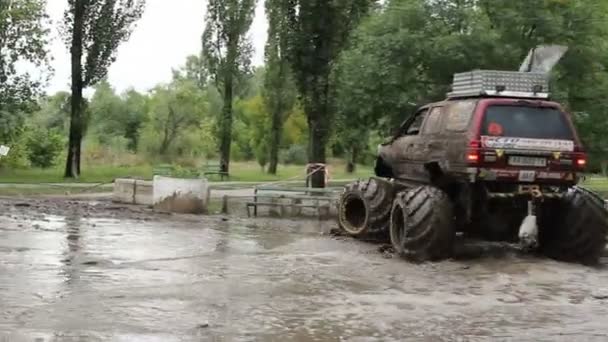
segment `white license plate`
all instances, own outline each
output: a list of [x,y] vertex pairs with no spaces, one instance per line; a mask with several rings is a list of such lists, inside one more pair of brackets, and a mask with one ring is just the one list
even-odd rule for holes
[[535,181],[536,177],[536,171],[520,171],[519,174],[519,181],[524,182],[531,182]]
[[515,166],[523,166],[542,167],[546,167],[548,161],[544,158],[529,157],[515,156],[511,156],[509,159],[509,164]]

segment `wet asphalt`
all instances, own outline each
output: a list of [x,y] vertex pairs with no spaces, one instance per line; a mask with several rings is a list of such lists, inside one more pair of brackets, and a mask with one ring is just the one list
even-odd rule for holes
[[237,218],[171,216],[95,203],[2,201],[0,221],[0,341],[429,341],[608,341],[608,262],[594,268],[562,263],[520,253],[505,246],[492,247],[475,257],[438,263],[412,264],[379,250],[381,245],[326,235],[333,223],[312,221],[260,220],[253,221]]

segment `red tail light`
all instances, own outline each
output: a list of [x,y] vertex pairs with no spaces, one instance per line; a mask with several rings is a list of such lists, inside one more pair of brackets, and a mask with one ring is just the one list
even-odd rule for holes
[[466,162],[470,164],[475,164],[479,163],[481,158],[480,156],[480,152],[481,142],[477,140],[473,140],[469,142],[469,148],[467,151],[466,158]]
[[576,161],[576,165],[581,168],[583,168],[585,167],[587,163],[586,156],[582,155],[584,156],[581,156],[577,157]]
[[475,152],[470,151],[467,155],[466,160],[467,158],[467,162],[471,163],[475,163],[479,162],[479,156],[478,152],[475,151]]

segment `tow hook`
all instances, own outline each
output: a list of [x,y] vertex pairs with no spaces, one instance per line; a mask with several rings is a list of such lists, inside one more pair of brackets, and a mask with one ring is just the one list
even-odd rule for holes
[[538,248],[538,229],[537,218],[536,214],[537,204],[542,201],[543,197],[542,192],[538,189],[534,189],[530,191],[531,198],[527,204],[527,215],[520,226],[519,231],[519,238],[521,246],[526,250],[532,250]]

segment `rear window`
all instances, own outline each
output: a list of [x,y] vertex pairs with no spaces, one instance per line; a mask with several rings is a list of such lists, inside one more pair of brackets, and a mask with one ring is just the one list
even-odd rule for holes
[[491,136],[516,137],[542,139],[554,139],[573,140],[573,135],[568,123],[563,113],[554,108],[519,106],[493,105],[487,108],[482,125],[482,135]]

